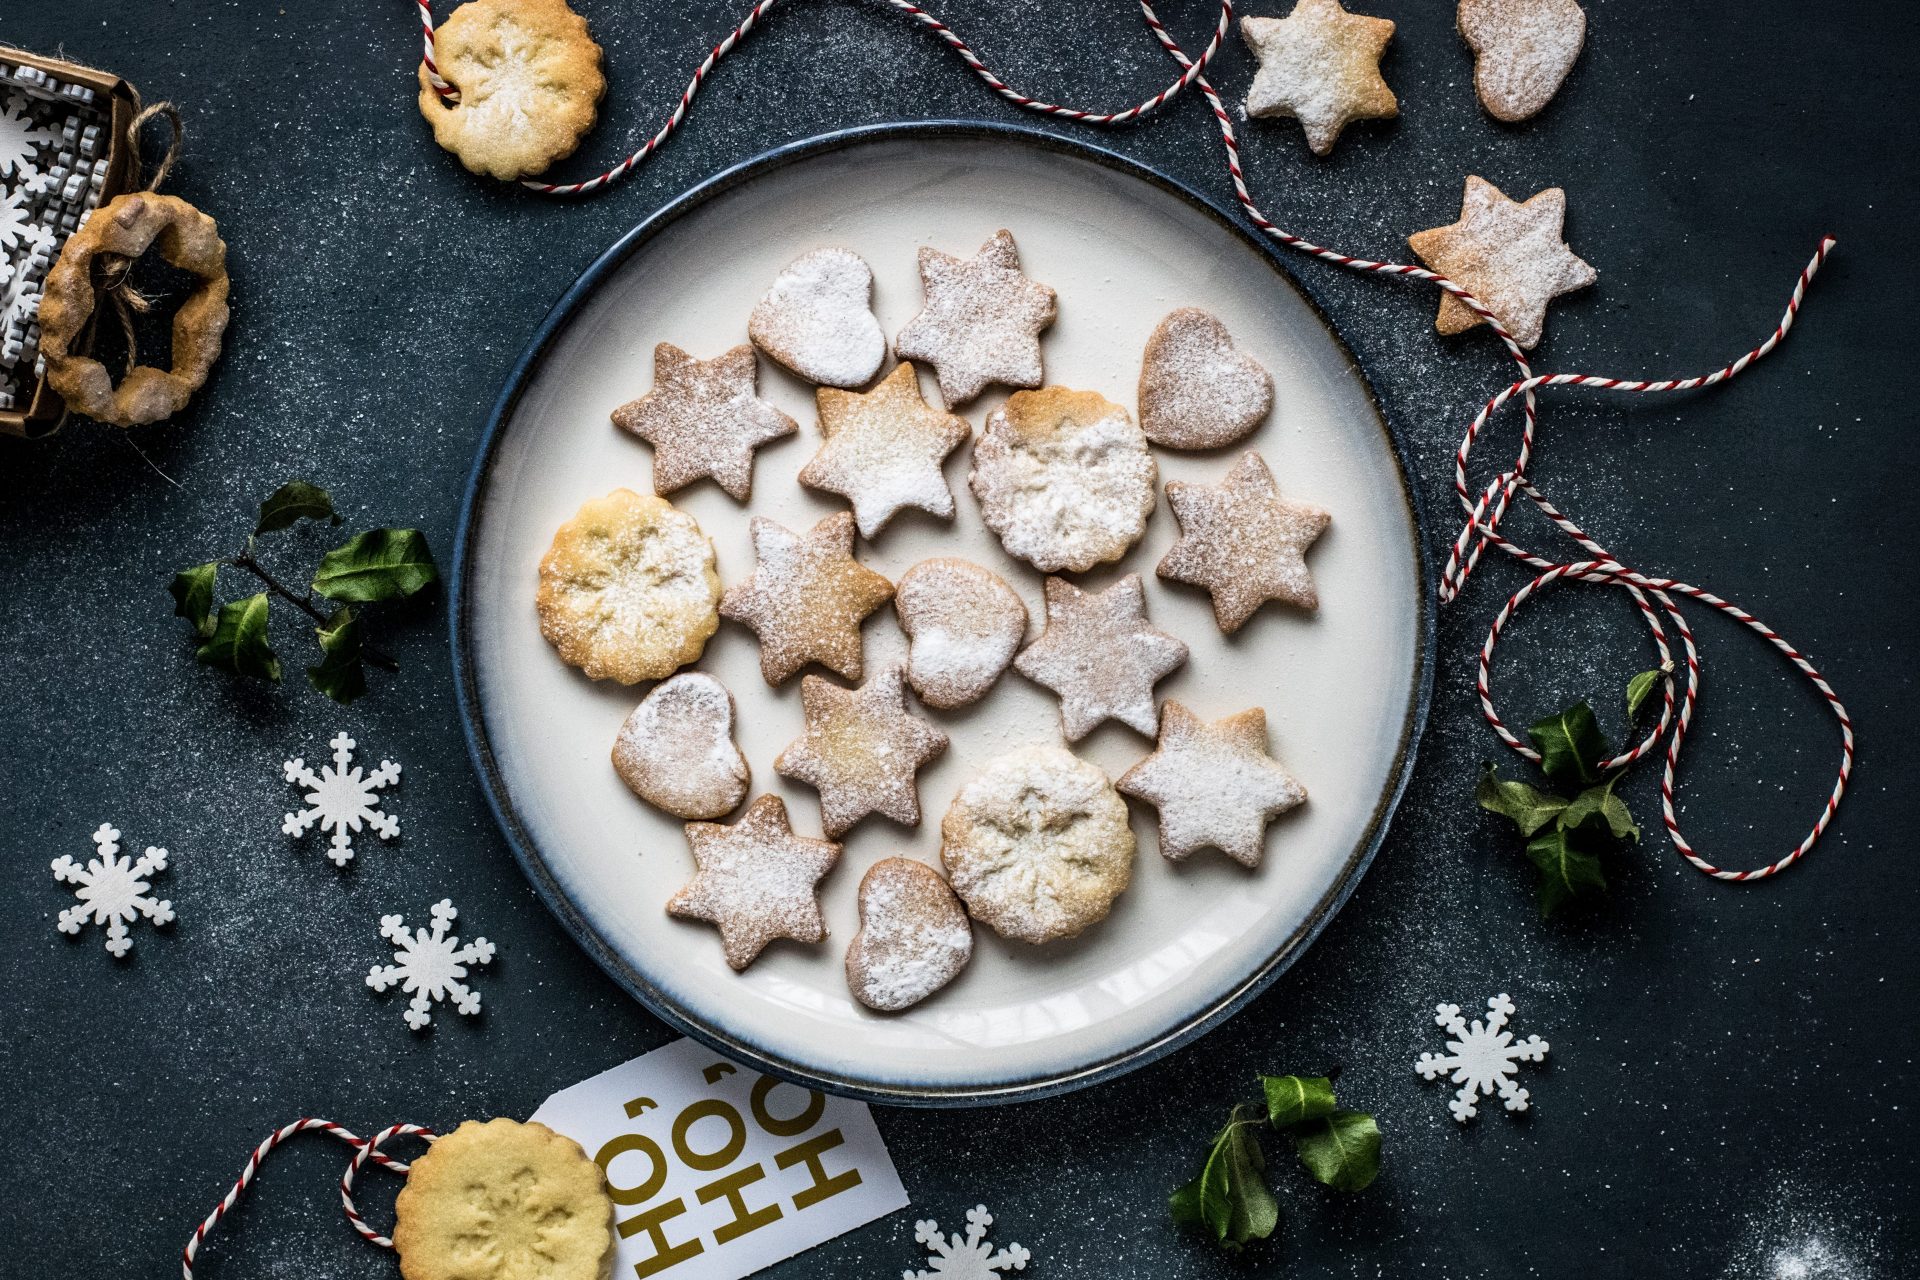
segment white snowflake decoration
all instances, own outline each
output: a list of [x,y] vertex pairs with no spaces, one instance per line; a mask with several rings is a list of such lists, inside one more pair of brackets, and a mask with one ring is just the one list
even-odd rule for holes
[[17,177],[36,173],[37,148],[59,142],[59,133],[37,123],[27,115],[25,100],[15,95],[0,95],[0,177],[12,173]]
[[344,866],[355,857],[351,836],[366,826],[384,841],[399,835],[399,819],[381,810],[378,791],[400,781],[401,765],[385,760],[370,775],[352,761],[356,742],[342,731],[330,740],[334,762],[316,775],[300,757],[283,763],[285,780],[305,789],[306,809],[284,814],[282,832],[291,837],[299,837],[316,825],[332,833],[328,857],[338,866]]
[[995,1252],[991,1244],[985,1242],[986,1233],[994,1220],[983,1204],[966,1212],[968,1227],[966,1235],[943,1236],[934,1220],[916,1221],[915,1239],[929,1250],[930,1269],[902,1271],[903,1280],[993,1280],[1007,1272],[1024,1270],[1032,1254],[1017,1242]]
[[1484,1023],[1476,1018],[1470,1025],[1462,1016],[1459,1005],[1437,1004],[1435,1022],[1454,1037],[1447,1042],[1448,1054],[1422,1053],[1414,1068],[1428,1082],[1445,1075],[1460,1087],[1448,1107],[1456,1120],[1463,1123],[1477,1115],[1477,1095],[1499,1095],[1508,1111],[1517,1112],[1529,1109],[1530,1092],[1519,1086],[1514,1078],[1520,1062],[1538,1062],[1544,1060],[1550,1045],[1535,1034],[1518,1043],[1505,1027],[1516,1007],[1505,992],[1487,1000],[1488,1016]]
[[26,193],[22,190],[17,190],[0,197],[0,249],[12,250],[24,250],[33,225],[29,212]]
[[57,927],[64,934],[77,935],[86,923],[107,924],[105,949],[116,958],[124,957],[133,947],[128,924],[141,915],[158,927],[176,919],[170,901],[151,897],[148,877],[168,866],[168,850],[149,846],[138,860],[119,855],[120,831],[105,822],[91,836],[99,851],[84,867],[65,854],[51,863],[52,874],[59,883],[76,885],[77,904],[60,912]]
[[385,991],[397,983],[414,996],[403,1016],[409,1027],[417,1031],[429,1025],[434,1002],[452,1000],[457,1012],[471,1017],[481,1010],[481,996],[465,984],[469,965],[485,966],[495,955],[495,946],[482,936],[464,945],[447,931],[459,914],[450,899],[443,899],[431,908],[432,930],[407,928],[400,914],[382,916],[380,934],[395,945],[395,964],[371,966],[365,982],[375,991]]

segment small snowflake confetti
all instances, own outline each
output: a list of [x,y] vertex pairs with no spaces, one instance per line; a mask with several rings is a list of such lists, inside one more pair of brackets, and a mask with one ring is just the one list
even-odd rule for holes
[[128,923],[142,915],[156,926],[166,925],[176,919],[170,901],[151,897],[148,877],[168,866],[168,850],[149,846],[138,860],[119,855],[120,831],[104,822],[91,836],[99,851],[84,867],[65,854],[51,863],[51,871],[58,882],[80,886],[74,891],[79,903],[59,913],[57,928],[64,934],[77,935],[86,923],[107,924],[106,950],[117,958],[125,957],[132,945]]
[[352,763],[356,742],[342,731],[329,741],[334,761],[317,775],[299,757],[283,763],[285,781],[306,789],[306,809],[285,814],[281,830],[290,837],[299,837],[315,825],[332,833],[328,857],[338,866],[344,866],[355,857],[351,836],[366,826],[384,841],[399,835],[399,819],[382,811],[378,791],[400,781],[401,765],[384,759],[371,775]]
[[984,1239],[994,1219],[983,1204],[967,1211],[967,1235],[942,1236],[934,1220],[916,1221],[915,1239],[929,1250],[931,1269],[902,1271],[903,1280],[993,1280],[1007,1272],[1024,1270],[1032,1255],[1021,1244],[1013,1243],[997,1252]]
[[450,899],[443,899],[431,908],[432,929],[409,929],[400,914],[382,916],[380,935],[395,945],[395,964],[371,966],[365,982],[375,991],[385,991],[397,983],[414,995],[403,1017],[416,1032],[429,1025],[434,1002],[451,1000],[459,1013],[472,1017],[480,1012],[482,998],[462,981],[469,973],[468,965],[484,966],[492,960],[496,947],[482,936],[462,945],[459,938],[447,932],[459,914]]
[[1489,1015],[1484,1023],[1477,1019],[1470,1024],[1462,1017],[1459,1005],[1437,1004],[1435,1022],[1454,1037],[1447,1042],[1448,1054],[1422,1053],[1414,1069],[1429,1082],[1443,1075],[1460,1086],[1448,1107],[1455,1119],[1463,1124],[1477,1114],[1477,1094],[1491,1095],[1497,1091],[1508,1111],[1526,1111],[1529,1105],[1530,1092],[1516,1083],[1517,1063],[1543,1061],[1550,1046],[1536,1034],[1519,1043],[1505,1027],[1516,1007],[1505,992],[1487,1000]]

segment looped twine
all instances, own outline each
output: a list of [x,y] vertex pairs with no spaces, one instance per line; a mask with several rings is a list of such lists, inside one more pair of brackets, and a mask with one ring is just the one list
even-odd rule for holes
[[[181,150],[184,139],[184,125],[178,108],[168,100],[140,108],[127,126],[125,137],[139,191],[155,192],[167,177]],[[130,280],[133,260],[122,255],[103,253],[96,258],[98,287],[102,296],[111,307],[124,336],[127,366],[131,368],[138,363],[138,341],[134,318],[152,310],[155,299],[141,292]],[[171,137],[159,163],[150,174],[142,178],[141,131],[154,118],[163,118],[170,128]]]

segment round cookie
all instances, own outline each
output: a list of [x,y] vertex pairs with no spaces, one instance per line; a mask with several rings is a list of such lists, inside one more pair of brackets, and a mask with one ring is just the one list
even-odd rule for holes
[[1005,755],[960,789],[942,822],[942,861],[953,889],[973,916],[1006,937],[1036,944],[1076,936],[1105,917],[1130,880],[1135,843],[1125,803],[1102,771],[1056,746],[1038,744]]
[[731,694],[718,680],[702,672],[682,672],[656,686],[622,724],[611,753],[615,771],[638,797],[674,816],[689,820],[714,819],[732,811],[746,795],[751,777],[748,764],[733,739],[735,708]]
[[1080,572],[1123,556],[1142,535],[1156,499],[1157,467],[1144,435],[1122,407],[1095,393],[1054,386],[1015,393],[989,417],[975,450],[969,481],[985,520],[1009,555],[1025,560],[1042,572]]
[[836,247],[811,250],[783,268],[750,314],[748,330],[751,343],[801,378],[827,387],[850,388],[866,385],[876,375],[887,352],[885,336],[870,308],[873,274],[868,264],[854,252]]
[[1273,404],[1273,380],[1264,367],[1236,349],[1225,326],[1208,312],[1189,307],[1175,310],[1163,319],[1151,335],[1144,352],[1138,392],[1141,430],[1153,444],[1172,449],[1193,450],[1216,448],[1244,439],[1270,411]]
[[923,561],[908,570],[896,586],[895,605],[902,629],[910,640],[906,676],[922,703],[946,711],[970,704],[984,695],[1006,670],[1027,630],[1028,613],[1019,596],[999,576],[967,560],[943,557]]
[[861,1004],[880,1012],[898,1012],[926,999],[954,979],[970,960],[973,942],[968,914],[937,870],[913,859],[893,857],[877,862],[861,880],[858,895],[860,926],[849,947],[844,964],[850,991]]
[[661,498],[621,489],[583,504],[574,517],[559,528],[540,566],[536,601],[542,633],[566,661],[594,679],[610,678],[628,684],[662,677],[698,658],[717,626],[720,589],[712,545],[692,517]]

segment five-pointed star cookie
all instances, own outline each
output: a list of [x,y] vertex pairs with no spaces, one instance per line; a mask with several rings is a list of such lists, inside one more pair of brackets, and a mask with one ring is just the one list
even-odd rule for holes
[[[1522,348],[1533,348],[1542,336],[1547,305],[1553,298],[1591,284],[1598,278],[1595,269],[1571,252],[1562,235],[1567,200],[1563,188],[1547,188],[1523,203],[1515,203],[1489,181],[1469,175],[1458,222],[1410,235],[1409,244],[1426,265],[1462,286],[1496,315]],[[1484,322],[1463,301],[1443,292],[1436,324],[1442,334],[1456,334]]]
[[798,430],[795,420],[755,395],[757,360],[753,346],[743,343],[711,361],[701,361],[671,343],[656,345],[654,386],[646,395],[618,407],[611,415],[614,424],[650,443],[654,449],[654,490],[663,497],[701,477],[712,477],[731,497],[744,502],[750,495],[754,452],[759,446]]
[[770,519],[756,517],[750,522],[757,563],[751,578],[726,590],[718,608],[722,616],[741,622],[756,632],[760,640],[762,672],[769,684],[777,685],[814,660],[852,681],[861,678],[863,668],[862,621],[893,595],[893,584],[853,559],[854,520],[850,513],[841,512],[822,520],[804,535],[796,535]]
[[1146,736],[1154,734],[1156,721],[1153,685],[1187,661],[1188,647],[1175,637],[1151,627],[1146,620],[1143,584],[1138,574],[1129,574],[1099,594],[1086,593],[1067,581],[1049,576],[1045,583],[1046,624],[1039,637],[1016,657],[1015,666],[1024,675],[1058,694],[1063,728],[1068,741],[1079,740],[1105,719],[1118,719]]
[[896,665],[879,672],[864,686],[849,690],[817,676],[804,676],[801,688],[806,728],[803,736],[788,746],[774,761],[776,773],[814,786],[819,792],[824,831],[830,837],[839,837],[868,814],[877,812],[905,825],[918,825],[921,816],[916,783],[916,771],[948,749],[948,736],[905,710],[901,668]]
[[726,962],[736,971],[746,968],[769,942],[783,937],[806,943],[821,942],[828,934],[815,896],[816,886],[838,859],[842,846],[832,841],[796,836],[792,831],[784,804],[778,796],[765,795],[756,800],[732,826],[701,822],[686,824],[685,831],[696,866],[696,876],[670,898],[666,909],[672,915],[714,923],[721,933]]
[[1160,577],[1201,587],[1210,592],[1218,626],[1227,634],[1236,631],[1266,600],[1279,600],[1310,610],[1317,608],[1316,586],[1304,560],[1305,552],[1330,524],[1330,514],[1318,507],[1281,498],[1270,470],[1257,452],[1245,452],[1219,486],[1172,481],[1167,484],[1168,499],[1182,532],[1155,570]]
[[1348,13],[1337,0],[1300,0],[1286,19],[1246,17],[1241,24],[1243,38],[1261,65],[1245,101],[1245,113],[1252,117],[1293,117],[1302,123],[1310,149],[1317,155],[1328,155],[1345,125],[1357,120],[1394,118],[1398,113],[1397,99],[1380,74],[1379,61],[1396,28],[1393,21]]
[[1265,710],[1255,707],[1208,724],[1171,698],[1164,705],[1156,751],[1125,773],[1116,784],[1120,792],[1149,802],[1158,808],[1161,853],[1171,860],[1182,860],[1200,847],[1214,846],[1249,868],[1261,862],[1266,827],[1273,818],[1305,801],[1306,789],[1269,755]]
[[1043,379],[1039,334],[1056,319],[1056,292],[1022,275],[1013,236],[1002,228],[969,260],[924,246],[918,254],[925,301],[922,309],[898,335],[894,347],[900,360],[916,360],[934,367],[941,396],[949,408],[966,403],[992,383],[1028,388],[1038,387]]
[[912,506],[949,520],[955,513],[954,499],[942,470],[942,461],[972,434],[969,425],[958,417],[929,406],[921,396],[915,367],[903,361],[873,391],[862,393],[821,387],[816,396],[823,446],[797,477],[803,485],[842,495],[850,500],[861,536],[872,540],[901,508]]

